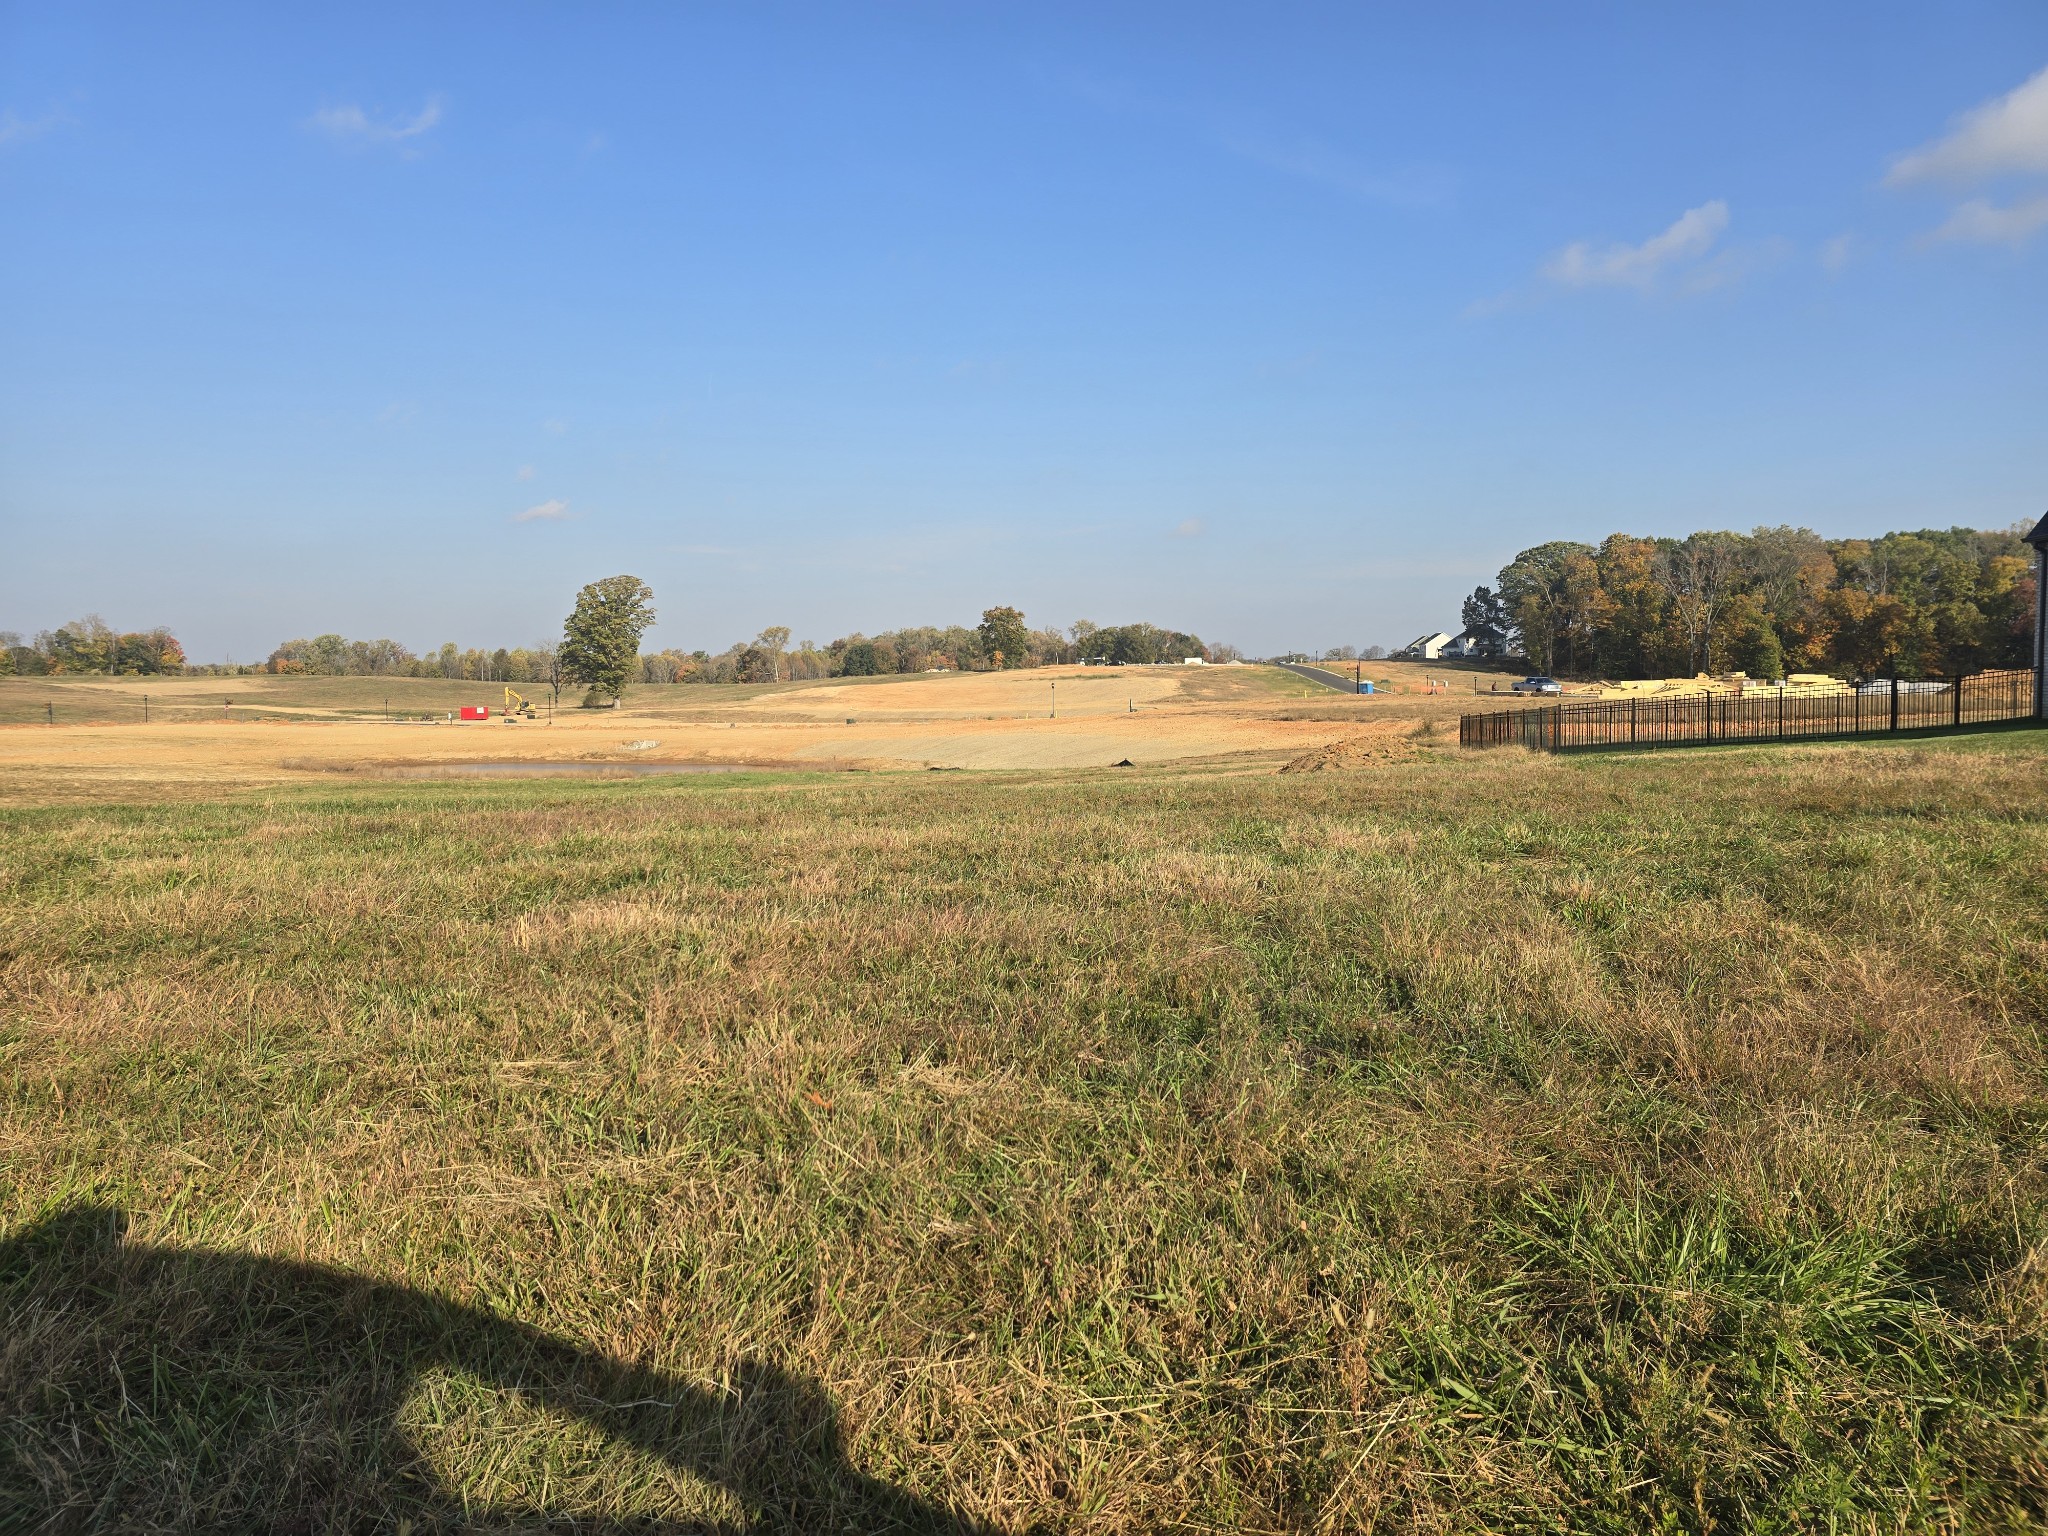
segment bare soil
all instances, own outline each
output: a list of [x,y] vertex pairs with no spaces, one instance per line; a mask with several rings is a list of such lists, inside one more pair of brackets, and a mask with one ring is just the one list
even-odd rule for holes
[[[559,709],[551,719],[504,719],[502,685],[401,678],[0,679],[0,790],[0,797],[67,798],[133,793],[192,794],[235,785],[305,781],[337,774],[374,775],[456,764],[662,761],[806,768],[1040,770],[1221,760],[1274,767],[1343,742],[1346,761],[1390,760],[1413,750],[1398,744],[1433,721],[1439,731],[1475,702],[1472,693],[1422,693],[1424,669],[1377,662],[1392,691],[1368,697],[1346,695],[1270,667],[1053,668],[994,674],[933,674],[736,688],[689,686],[635,688],[618,710]],[[495,706],[487,723],[451,720],[464,703]]]

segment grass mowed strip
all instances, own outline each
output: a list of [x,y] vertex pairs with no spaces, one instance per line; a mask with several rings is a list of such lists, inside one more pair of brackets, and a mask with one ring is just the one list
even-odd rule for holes
[[79,1529],[465,1527],[669,1519],[690,1527],[1150,1530],[1999,1530],[2048,1515],[2048,1093],[2048,734],[1563,761],[1509,751],[1327,774],[928,775],[313,788],[167,805],[17,806],[0,816],[0,1505]]

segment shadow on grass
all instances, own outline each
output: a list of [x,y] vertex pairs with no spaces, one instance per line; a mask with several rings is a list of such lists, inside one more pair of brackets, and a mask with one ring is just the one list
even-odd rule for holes
[[[758,1530],[984,1532],[992,1530],[861,1474],[847,1460],[830,1400],[816,1384],[763,1362],[744,1367],[724,1389],[667,1377],[473,1308],[318,1266],[205,1250],[178,1250],[124,1241],[125,1216],[89,1205],[60,1212],[0,1244],[0,1526],[59,1531],[244,1528],[270,1531],[560,1529],[653,1532]],[[425,1376],[452,1371],[720,1487],[747,1513],[740,1521],[603,1520],[543,1506],[481,1508],[435,1478],[404,1417]]]

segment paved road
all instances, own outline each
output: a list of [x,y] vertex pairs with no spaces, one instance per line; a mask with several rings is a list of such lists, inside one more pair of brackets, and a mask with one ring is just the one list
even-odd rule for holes
[[1354,678],[1318,667],[1288,663],[1278,663],[1280,667],[1314,682],[1348,694],[1356,694],[1358,690]]

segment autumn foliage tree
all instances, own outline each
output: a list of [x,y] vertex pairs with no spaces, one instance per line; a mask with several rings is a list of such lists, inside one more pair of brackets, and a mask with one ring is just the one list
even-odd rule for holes
[[2017,531],[1957,529],[1891,533],[1875,540],[1826,540],[1808,529],[1760,526],[1748,535],[1710,530],[1679,539],[1610,535],[1599,547],[1555,541],[1524,550],[1500,573],[1499,590],[1523,653],[1539,669],[1573,675],[1654,676],[1742,670],[1759,677],[1815,669],[1868,676],[1896,669],[1908,677],[2027,665],[2034,581],[2030,559]]
[[88,615],[37,635],[32,643],[24,644],[12,633],[0,637],[0,649],[6,650],[7,671],[22,675],[87,674],[165,675],[182,673],[188,662],[181,644],[166,627],[134,632],[116,632],[97,615]]

